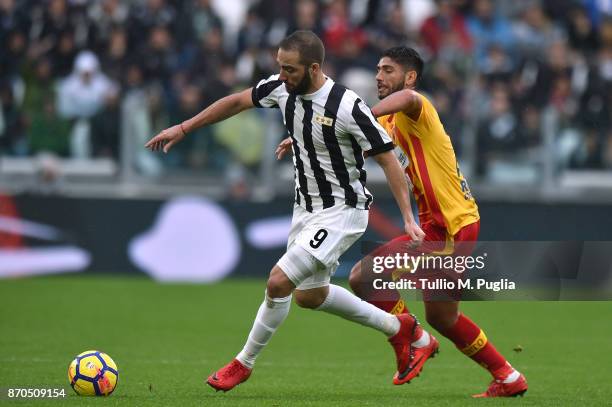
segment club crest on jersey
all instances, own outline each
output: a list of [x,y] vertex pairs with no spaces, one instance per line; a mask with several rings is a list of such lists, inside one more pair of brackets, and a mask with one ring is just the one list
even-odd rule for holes
[[320,116],[321,115],[316,115],[315,117],[315,121],[320,124],[326,126],[333,126],[333,123],[334,119],[330,117]]

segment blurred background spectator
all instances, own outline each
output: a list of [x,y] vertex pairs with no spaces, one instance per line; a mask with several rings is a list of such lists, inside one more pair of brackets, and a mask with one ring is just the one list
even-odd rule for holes
[[[114,145],[107,147],[111,149],[116,148],[118,143],[117,131],[118,121],[112,113],[117,104],[117,86],[105,75],[100,70],[98,58],[90,51],[83,51],[76,57],[73,73],[59,82],[57,94],[57,107],[58,113],[61,118],[73,120],[75,125],[71,131],[70,149],[73,156],[81,158],[91,157],[93,153],[99,151],[98,146],[93,145],[95,141],[92,136],[92,127],[99,136],[99,133],[115,133],[115,137],[106,135],[101,137],[110,137],[115,139]],[[96,128],[96,124],[111,128],[104,130]],[[98,116],[102,114],[102,119]]]
[[[557,172],[567,168],[603,169],[612,167],[612,9],[610,2],[590,0],[518,0],[511,2],[493,0],[245,0],[239,3],[220,0],[43,0],[0,0],[0,145],[3,155],[25,157],[48,151],[61,157],[104,158],[120,161],[138,173],[153,176],[197,170],[236,178],[236,174],[255,174],[268,150],[265,134],[277,115],[258,112],[243,116],[243,129],[234,123],[202,129],[163,159],[141,150],[142,143],[156,132],[196,113],[221,97],[276,72],[275,53],[279,40],[296,29],[311,29],[323,38],[327,52],[326,73],[356,90],[370,103],[375,103],[374,69],[382,49],[401,44],[417,47],[427,62],[420,89],[435,103],[459,156],[482,180],[497,179],[492,170],[520,174],[520,168],[541,169],[544,156],[552,156]],[[271,135],[272,142],[284,136],[281,132]]]

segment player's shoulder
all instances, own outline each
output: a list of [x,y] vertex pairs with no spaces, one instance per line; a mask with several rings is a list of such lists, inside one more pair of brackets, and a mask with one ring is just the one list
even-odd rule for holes
[[418,91],[412,90],[412,91],[418,98],[420,102],[419,111],[417,116],[418,118],[414,118],[405,112],[400,112],[396,113],[396,117],[402,117],[401,121],[402,120],[406,119],[412,122],[419,122],[425,119],[429,116],[436,111],[433,105],[426,95]]
[[280,78],[279,80],[280,74],[273,74],[266,78],[261,79],[253,88],[261,88],[263,87],[272,90],[272,89],[285,90],[284,82]]
[[274,81],[283,82],[279,79],[280,75],[278,74],[272,74],[266,78],[262,78],[259,82],[260,83],[272,82]]
[[430,101],[429,97],[425,94],[417,91],[413,91],[420,99],[423,106],[423,109],[431,109],[435,110],[435,109],[432,102]]
[[259,108],[264,107],[273,108],[279,106],[279,100],[287,97],[288,94],[284,83],[285,82],[279,79],[279,74],[275,74],[259,81],[256,85],[252,87],[251,94],[252,101],[254,106]]

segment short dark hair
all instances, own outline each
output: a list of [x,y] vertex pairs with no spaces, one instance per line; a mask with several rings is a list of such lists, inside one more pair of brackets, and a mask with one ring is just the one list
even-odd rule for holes
[[404,46],[395,46],[384,51],[382,57],[388,57],[401,66],[406,70],[412,70],[416,71],[417,76],[416,80],[417,84],[420,81],[424,65],[424,61],[416,50],[412,48]]
[[322,65],[325,57],[325,51],[324,46],[320,38],[312,31],[300,30],[294,32],[279,43],[279,48],[290,51],[297,51],[300,55],[300,61],[303,65],[308,66],[314,63]]

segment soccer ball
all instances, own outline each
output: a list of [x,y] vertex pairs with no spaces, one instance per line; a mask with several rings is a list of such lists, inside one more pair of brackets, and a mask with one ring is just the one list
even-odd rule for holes
[[68,376],[71,386],[78,395],[85,396],[109,396],[114,390],[118,380],[118,370],[114,361],[106,354],[102,352],[94,350],[90,350],[79,354],[75,358],[69,365]]

